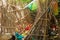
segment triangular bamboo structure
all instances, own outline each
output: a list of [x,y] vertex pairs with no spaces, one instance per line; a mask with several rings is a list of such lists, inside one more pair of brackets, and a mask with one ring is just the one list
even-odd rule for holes
[[[1,33],[13,33],[15,31],[16,23],[15,22],[16,20],[21,21],[21,24],[24,24],[22,23],[24,19],[22,19],[22,21],[20,20],[21,18],[23,18],[28,15],[29,17],[27,17],[27,20],[29,20],[29,22],[31,22],[32,24],[31,19],[28,19],[28,18],[30,18],[31,16],[29,16],[30,11],[27,9],[20,10],[18,8],[16,8],[16,5],[18,5],[23,8],[24,5],[23,5],[23,3],[19,2],[18,4],[16,4],[15,0],[9,0],[7,1],[7,6],[6,7],[3,7],[3,5],[2,6],[0,6],[0,11],[1,13],[0,14],[1,15],[1,18],[0,18],[1,20],[0,21],[1,25],[0,25],[1,27],[0,28],[1,28]],[[27,35],[28,37],[26,38],[26,40],[30,40],[30,37],[34,36],[35,37],[35,40],[42,40],[38,38],[41,38],[41,36],[43,36],[43,40],[48,40],[47,29],[50,24],[49,24],[50,23],[51,17],[52,16],[52,9],[51,8],[49,13],[49,7],[52,5],[50,3],[52,2],[48,0],[46,0],[45,3],[40,2],[41,0],[36,0],[38,5],[37,15],[36,15],[33,25],[31,29],[29,32],[28,35]],[[41,33],[42,30],[43,29],[43,33]],[[27,15],[24,14],[25,12]],[[19,3],[22,5],[19,5]],[[11,3],[9,1],[11,1]],[[3,4],[3,3],[2,3]],[[23,14],[22,14],[23,13]],[[20,18],[20,19],[19,19]]]

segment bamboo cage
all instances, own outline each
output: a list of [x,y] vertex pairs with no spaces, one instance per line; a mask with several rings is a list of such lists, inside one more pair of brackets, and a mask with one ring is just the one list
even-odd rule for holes
[[[27,21],[28,23],[34,24],[32,26],[31,30],[29,31],[29,33],[25,39],[25,40],[32,40],[33,37],[34,37],[34,40],[49,40],[50,38],[48,38],[48,28],[49,28],[51,22],[50,21],[52,18],[53,15],[52,12],[53,10],[51,8],[52,6],[51,2],[52,0],[49,1],[49,0],[45,0],[45,2],[43,3],[41,2],[41,0],[36,0],[37,3],[38,4],[38,8],[36,14],[33,14],[34,15],[34,19],[33,19],[33,16],[31,16],[32,15],[30,10],[26,8],[26,9],[21,9],[21,8],[23,8],[24,6],[27,5],[27,3],[25,4],[21,2],[21,0],[19,0],[19,2],[17,4],[15,0],[5,0],[6,2],[5,4],[3,2],[2,0],[0,0],[1,2],[0,3],[1,5],[0,5],[0,29],[1,29],[0,34],[5,34],[5,33],[14,33],[15,32],[15,29],[18,26],[18,24],[21,24],[23,27],[24,21]],[[48,8],[50,7],[50,13]],[[54,38],[51,39],[55,40]],[[5,4],[7,4],[5,5]],[[56,19],[55,20],[56,21]],[[20,9],[21,9],[21,10]],[[58,25],[57,25],[58,26]]]

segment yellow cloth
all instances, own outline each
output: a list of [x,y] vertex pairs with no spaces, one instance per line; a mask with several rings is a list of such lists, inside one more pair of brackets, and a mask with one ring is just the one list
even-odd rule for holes
[[26,31],[22,34],[24,37],[27,36],[28,32],[29,31]]

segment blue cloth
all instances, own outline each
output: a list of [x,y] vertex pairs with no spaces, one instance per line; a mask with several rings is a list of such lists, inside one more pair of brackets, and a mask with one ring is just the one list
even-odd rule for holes
[[22,35],[17,32],[16,31],[15,35],[17,39],[18,40],[22,40],[22,38],[24,38]]

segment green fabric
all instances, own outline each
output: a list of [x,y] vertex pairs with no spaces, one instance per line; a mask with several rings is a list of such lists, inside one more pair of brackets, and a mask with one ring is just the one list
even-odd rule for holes
[[28,7],[31,11],[32,8],[32,5],[31,3]]
[[36,10],[37,8],[37,4],[35,3],[33,3],[32,8],[32,10]]
[[37,5],[34,1],[34,3],[29,5],[28,8],[33,11],[37,9]]

